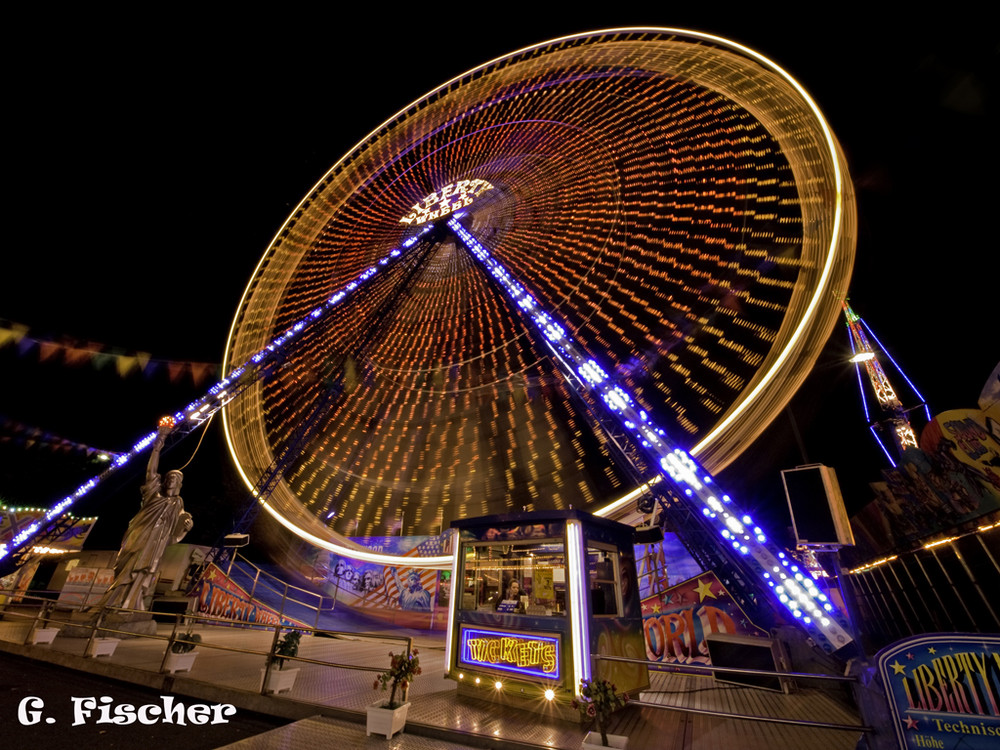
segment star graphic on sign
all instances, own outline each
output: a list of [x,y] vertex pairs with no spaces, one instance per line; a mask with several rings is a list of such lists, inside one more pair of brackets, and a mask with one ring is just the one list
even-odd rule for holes
[[936,654],[936,649],[933,647],[929,647],[928,650],[929,654],[933,655]]
[[905,666],[901,664],[897,660],[889,666],[893,669],[893,675],[900,674],[905,674]]
[[711,581],[703,581],[699,580],[696,590],[699,596],[699,601],[703,600],[707,597],[716,598],[716,595],[711,590]]
[[905,657],[909,660],[913,660],[914,659],[914,655],[912,653],[908,652]]
[[652,606],[652,613],[655,614],[659,614],[661,610],[660,605],[656,604]]
[[918,729],[918,720],[913,719],[908,717],[904,720],[908,729],[914,730]]

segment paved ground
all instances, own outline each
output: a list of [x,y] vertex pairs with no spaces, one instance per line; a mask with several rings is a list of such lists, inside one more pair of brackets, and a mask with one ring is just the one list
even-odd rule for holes
[[[140,737],[143,750],[208,750],[254,736],[286,724],[287,720],[240,710],[224,724],[200,726],[165,724],[147,726],[104,724],[95,723],[99,716],[96,712],[84,723],[74,726],[73,698],[111,696],[115,705],[128,704],[137,706],[162,702],[162,693],[154,690],[0,652],[0,724],[5,739],[0,743],[7,747],[37,750],[58,750],[90,748],[135,748]],[[26,720],[34,720],[34,709],[39,712],[39,723],[24,725],[18,718],[18,709],[25,700],[33,697],[42,699],[44,707],[32,701],[23,706]]]
[[[60,747],[85,746],[84,725],[72,728],[71,698],[108,694],[117,701],[122,679],[146,685],[147,690],[127,701],[160,703],[170,694],[187,703],[232,703],[238,710],[225,736],[214,727],[186,727],[93,725],[102,747],[148,745],[151,750],[161,747],[216,747],[245,739],[242,750],[281,748],[312,750],[317,746],[416,748],[579,748],[585,730],[578,723],[515,708],[506,694],[483,690],[481,700],[458,697],[455,682],[444,679],[443,637],[433,632],[416,637],[424,672],[410,692],[411,705],[405,733],[390,740],[364,737],[364,709],[383,695],[372,690],[373,669],[384,669],[388,651],[400,651],[401,641],[354,636],[343,638],[303,637],[299,655],[302,660],[286,666],[300,669],[292,691],[276,696],[260,695],[261,669],[274,633],[230,627],[197,627],[204,639],[192,671],[172,676],[159,674],[170,626],[160,626],[161,640],[142,638],[122,639],[112,657],[83,658],[85,639],[59,636],[48,646],[23,646],[28,624],[6,616],[0,624],[0,651],[85,671],[78,684],[61,669],[55,673],[24,671],[5,678],[0,720],[19,747]],[[733,718],[685,713],[667,708],[684,705],[696,710],[759,714],[858,725],[858,712],[826,693],[804,690],[792,696],[716,683],[709,677],[653,673],[651,692],[613,717],[610,732],[629,735],[632,750],[651,748],[771,750],[817,746],[829,750],[853,750],[860,732],[757,723]],[[35,693],[54,709],[55,724],[22,726],[17,720],[18,701]],[[272,729],[282,719],[263,719],[260,713],[299,721]]]

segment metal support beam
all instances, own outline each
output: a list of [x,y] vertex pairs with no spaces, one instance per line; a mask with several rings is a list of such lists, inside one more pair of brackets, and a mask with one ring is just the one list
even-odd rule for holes
[[695,544],[706,556],[718,561],[715,573],[729,582],[727,589],[747,602],[769,601],[774,607],[786,609],[824,651],[835,651],[853,642],[847,619],[821,591],[806,570],[767,537],[761,527],[715,484],[714,478],[664,432],[621,384],[608,374],[597,361],[574,342],[564,323],[545,310],[534,296],[454,216],[447,223],[466,249],[475,257],[511,301],[528,327],[537,332],[554,362],[572,387],[585,389],[589,399],[599,404],[608,418],[614,421],[633,449],[643,454],[670,487],[666,509],[678,519],[679,527],[699,541]]

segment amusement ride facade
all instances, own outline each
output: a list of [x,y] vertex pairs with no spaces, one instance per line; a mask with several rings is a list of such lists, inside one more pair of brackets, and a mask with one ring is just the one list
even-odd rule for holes
[[[712,36],[671,29],[617,29],[556,39],[495,59],[442,85],[393,116],[338,161],[294,210],[263,255],[241,300],[228,338],[222,383],[174,417],[181,429],[199,424],[224,405],[225,433],[240,472],[267,513],[312,545],[379,560],[347,537],[438,534],[456,519],[514,511],[578,509],[607,513],[608,503],[651,480],[667,521],[705,564],[727,568],[757,598],[787,609],[827,651],[851,642],[845,619],[748,515],[710,480],[762,431],[802,383],[836,321],[854,260],[854,200],[842,153],[819,110],[799,84],[775,64],[743,46]],[[425,561],[445,568],[444,557]]]

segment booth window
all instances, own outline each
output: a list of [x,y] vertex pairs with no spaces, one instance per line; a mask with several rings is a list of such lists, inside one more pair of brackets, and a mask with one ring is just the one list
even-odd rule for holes
[[593,616],[617,616],[622,613],[619,558],[618,552],[614,549],[590,542],[587,548],[587,561],[591,608]]
[[[533,616],[562,615],[566,608],[566,575],[564,546],[561,540],[541,541],[534,540],[520,543],[485,543],[465,544],[463,548],[464,558],[463,585],[460,609],[467,611],[496,611]],[[519,583],[516,599],[509,599],[511,581]]]

